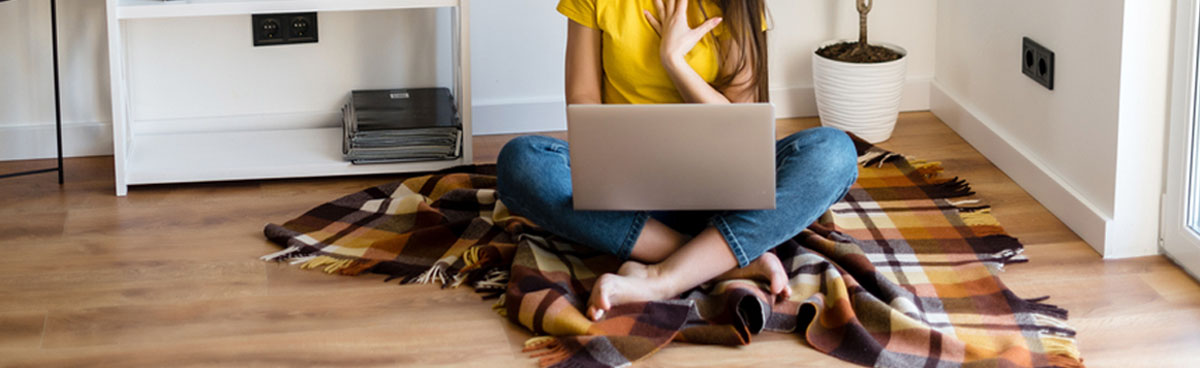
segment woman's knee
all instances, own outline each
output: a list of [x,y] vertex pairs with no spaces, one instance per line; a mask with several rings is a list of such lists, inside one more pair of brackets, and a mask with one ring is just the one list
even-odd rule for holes
[[555,188],[557,180],[556,175],[569,175],[569,171],[566,167],[568,156],[566,142],[550,137],[529,135],[518,137],[511,140],[502,148],[497,159],[497,188],[502,199],[511,205],[522,205],[517,202],[529,202],[534,198],[546,199],[560,194]]
[[532,135],[527,135],[514,138],[505,144],[499,153],[497,161],[498,168],[502,171],[506,168],[519,168],[528,161],[535,158],[539,152],[544,150],[548,146],[555,143],[555,139],[548,137]]
[[857,149],[853,141],[847,133],[838,129],[827,127],[821,127],[818,134],[820,135],[817,145],[821,151],[829,153],[829,165],[844,176],[853,177],[857,177],[857,166],[858,158]]
[[504,145],[497,158],[497,169],[502,182],[507,179],[524,179],[531,170],[546,164],[548,160],[556,158],[546,156],[561,155],[566,151],[565,142],[551,137],[528,135],[515,138]]
[[857,176],[857,150],[853,141],[847,133],[836,128],[824,127],[818,127],[796,133],[782,140],[781,155],[792,156],[803,156],[819,161],[817,165],[830,176],[852,182]]

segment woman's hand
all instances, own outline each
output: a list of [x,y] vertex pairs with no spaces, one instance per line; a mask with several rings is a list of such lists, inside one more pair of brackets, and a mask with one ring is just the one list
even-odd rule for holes
[[644,14],[650,24],[659,33],[661,40],[660,56],[665,67],[670,70],[686,65],[685,55],[692,50],[701,39],[721,23],[722,18],[718,17],[709,20],[693,29],[688,22],[688,0],[655,0],[657,11],[662,17],[661,21],[645,9]]

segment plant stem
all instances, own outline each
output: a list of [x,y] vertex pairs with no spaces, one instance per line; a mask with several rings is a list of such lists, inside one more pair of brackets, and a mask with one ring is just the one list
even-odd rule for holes
[[868,14],[872,9],[874,2],[873,0],[856,0],[857,2],[856,6],[860,16],[860,28],[859,41],[855,51],[865,51],[868,46],[868,31],[867,24]]

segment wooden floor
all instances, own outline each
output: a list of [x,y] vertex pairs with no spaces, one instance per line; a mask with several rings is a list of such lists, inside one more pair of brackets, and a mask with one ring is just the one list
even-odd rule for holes
[[[260,234],[264,223],[285,221],[320,203],[357,190],[397,179],[389,176],[136,187],[124,198],[114,197],[111,157],[68,159],[66,185],[60,188],[51,174],[0,180],[0,366],[488,366],[536,367],[519,349],[528,334],[500,317],[469,291],[386,284],[378,277],[337,277],[259,261],[258,256],[277,250]],[[1050,302],[1068,308],[1087,364],[1094,367],[1200,367],[1200,286],[1162,256],[1104,262],[1070,230],[928,112],[903,114],[894,138],[881,146],[913,156],[943,162],[949,173],[970,179],[976,190],[993,203],[995,214],[1011,233],[1025,242],[1031,263],[1010,266],[1002,278],[1020,297],[1053,296]],[[749,346],[737,348],[673,344],[640,365],[651,367],[739,366],[836,366],[842,363],[816,352],[792,335],[763,334]],[[478,160],[490,161],[508,137],[480,137],[477,141]],[[814,119],[780,121],[781,136],[817,124]],[[0,173],[50,164],[42,161],[0,163]]]

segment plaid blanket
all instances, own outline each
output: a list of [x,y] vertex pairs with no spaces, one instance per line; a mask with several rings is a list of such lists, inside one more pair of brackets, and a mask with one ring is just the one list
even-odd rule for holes
[[620,305],[596,323],[583,316],[589,292],[598,275],[618,269],[620,260],[543,232],[521,217],[512,216],[496,198],[494,166],[467,167],[371,188],[324,204],[282,225],[267,225],[265,235],[286,249],[262,258],[338,274],[383,273],[404,283],[437,283],[447,286],[469,285],[489,297],[500,297],[494,309],[538,335],[525,344],[544,367],[620,367],[644,358],[673,341],[728,345],[749,344],[754,334],[768,330],[801,334],[814,348],[848,362],[866,366],[1082,367],[1065,310],[1036,299],[1018,298],[995,276],[1004,265],[1025,261],[1020,242],[1006,234],[964,180],[940,178],[940,164],[907,159],[860,143],[860,176],[850,193],[819,221],[774,251],[789,272],[793,294],[789,300],[774,301],[755,280],[732,280],[703,285],[674,300]]

